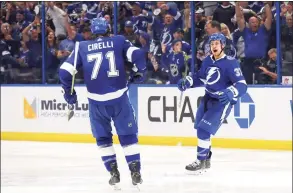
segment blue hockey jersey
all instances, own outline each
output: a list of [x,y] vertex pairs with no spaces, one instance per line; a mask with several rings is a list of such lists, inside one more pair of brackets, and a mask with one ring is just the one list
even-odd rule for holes
[[152,20],[153,20],[151,15],[148,15],[146,16],[142,14],[141,14],[137,16],[133,16],[132,15],[131,20],[134,24],[133,29],[134,27],[134,31],[136,32],[140,30],[146,32],[147,32],[147,30],[148,24],[152,22]]
[[190,65],[191,61],[191,58],[185,52],[181,52],[176,54],[175,52],[170,52],[172,53],[167,53],[162,55],[161,60],[161,62],[166,69],[169,69],[167,70],[169,77],[169,83],[172,84],[177,84],[178,81],[185,76],[188,72],[185,73],[185,71],[187,71]]
[[203,61],[202,66],[198,72],[198,73],[194,74],[192,78],[192,86],[195,87],[204,84],[205,88],[206,94],[214,98],[218,98],[220,91],[228,88],[233,90],[234,96],[234,101],[236,102],[238,97],[242,96],[246,92],[247,86],[241,70],[239,62],[234,58],[225,55],[222,57],[216,60],[213,59],[212,55],[207,57]]
[[71,85],[72,76],[74,72],[74,64],[75,52],[77,52],[76,63],[76,69],[83,68],[84,79],[87,89],[87,95],[89,100],[96,103],[110,104],[118,101],[124,95],[128,89],[125,68],[125,59],[134,64],[138,71],[146,69],[146,64],[144,52],[138,48],[133,46],[131,43],[122,36],[114,36],[112,37],[101,37],[95,40],[79,42],[78,50],[74,50],[65,62],[61,65],[59,74],[62,85],[64,89],[70,89]]
[[172,7],[170,7],[166,12],[172,16],[173,16],[173,20],[171,24],[167,25],[164,24],[163,17],[155,17],[153,16],[152,28],[153,30],[153,36],[154,40],[160,40],[161,44],[165,44],[166,45],[172,42],[174,38],[173,35],[173,34],[176,30],[177,29],[182,27],[182,18],[181,13],[174,8]]

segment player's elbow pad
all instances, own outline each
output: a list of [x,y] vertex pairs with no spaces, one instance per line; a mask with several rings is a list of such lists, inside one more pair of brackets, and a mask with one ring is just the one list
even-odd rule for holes
[[232,86],[228,87],[228,89],[232,91],[233,95],[233,96],[238,98],[245,94],[247,91],[247,84],[243,82],[238,82],[236,83]]

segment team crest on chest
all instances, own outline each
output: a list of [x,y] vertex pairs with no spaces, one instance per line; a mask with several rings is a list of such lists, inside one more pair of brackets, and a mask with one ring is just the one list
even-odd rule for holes
[[206,73],[207,71],[206,80],[206,84],[211,85],[215,84],[216,83],[220,80],[221,75],[220,74],[219,68],[215,67],[208,67]]

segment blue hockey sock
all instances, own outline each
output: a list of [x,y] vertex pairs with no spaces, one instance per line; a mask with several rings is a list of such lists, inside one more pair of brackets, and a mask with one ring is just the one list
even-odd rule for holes
[[115,151],[113,147],[112,140],[112,138],[99,138],[101,139],[97,139],[97,144],[101,153],[101,157],[108,172],[109,171],[110,173],[111,169],[110,164],[114,162],[116,162],[116,156]]
[[134,135],[123,135],[119,136],[120,143],[123,148],[126,160],[128,164],[129,164],[135,161],[138,161],[138,170],[140,171],[141,166],[140,165],[140,155],[138,147],[138,139],[136,134],[132,134]]
[[197,159],[199,160],[203,160],[207,159],[210,151],[211,146],[210,133],[202,129],[198,128],[197,131],[198,142],[197,151]]

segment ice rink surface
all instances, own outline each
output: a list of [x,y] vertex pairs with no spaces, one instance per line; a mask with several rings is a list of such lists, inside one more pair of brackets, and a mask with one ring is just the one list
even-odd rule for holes
[[[184,169],[185,165],[190,163],[196,158],[196,149],[193,147],[182,147],[140,146],[142,157],[142,175],[144,182],[141,186],[141,192],[150,193],[292,193],[292,152],[288,151],[262,151],[242,150],[214,149],[213,153],[211,170],[203,175],[199,176],[187,175]],[[130,176],[123,154],[122,148],[115,146],[118,155],[119,167],[121,175],[121,191],[114,191],[108,186],[109,175],[105,170],[101,161],[98,150],[95,144],[24,142],[1,141],[1,193],[91,193],[128,192],[126,193],[139,192],[131,185]]]

